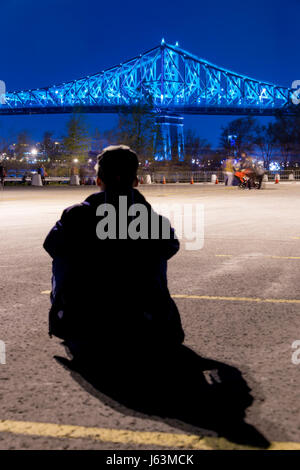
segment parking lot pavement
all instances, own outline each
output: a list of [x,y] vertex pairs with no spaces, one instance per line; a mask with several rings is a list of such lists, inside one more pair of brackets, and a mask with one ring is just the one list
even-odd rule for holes
[[[300,340],[299,289],[300,267],[300,220],[299,215],[300,185],[268,185],[264,191],[243,191],[218,185],[170,185],[141,186],[141,190],[149,201],[156,204],[202,204],[204,212],[204,244],[200,250],[187,251],[183,239],[180,252],[168,263],[169,288],[179,308],[186,335],[186,344],[202,357],[209,358],[238,369],[251,389],[254,401],[247,411],[246,420],[271,442],[300,443],[299,366],[292,363],[293,341]],[[156,433],[192,435],[196,434],[208,439],[218,436],[215,432],[202,428],[186,429],[179,420],[171,420],[138,412],[117,403],[75,378],[74,374],[53,359],[54,355],[65,356],[65,352],[58,339],[49,340],[47,333],[48,293],[50,287],[51,261],[42,248],[44,238],[65,207],[85,199],[96,187],[58,187],[28,188],[9,187],[0,193],[0,267],[1,271],[0,336],[6,347],[6,364],[0,364],[1,402],[0,431],[0,448],[117,448],[121,449],[156,448]],[[38,432],[39,426],[30,425],[31,432],[26,433],[24,425],[15,423],[37,423],[135,432],[135,438],[119,441],[114,433],[109,434],[113,442],[85,438],[79,433],[76,440],[52,431]],[[152,441],[138,440],[144,432],[154,433]],[[226,446],[225,441],[209,441],[212,448]],[[165,446],[173,447],[175,442],[166,438]],[[201,444],[210,446],[207,439]]]

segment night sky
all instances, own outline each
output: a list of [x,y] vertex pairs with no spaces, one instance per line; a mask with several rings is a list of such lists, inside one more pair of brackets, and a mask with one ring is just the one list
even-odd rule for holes
[[[0,79],[5,81],[8,91],[41,87],[90,75],[131,58],[159,44],[163,36],[168,43],[174,44],[177,40],[182,48],[211,62],[240,73],[284,86],[290,86],[293,80],[300,79],[299,60],[300,35],[299,31],[300,1],[266,0],[244,2],[236,0],[221,1],[183,0],[154,0],[150,2],[113,0],[105,2],[98,0],[11,0],[1,3],[1,68]],[[13,137],[21,130],[28,130],[35,139],[40,139],[45,130],[53,131],[58,139],[63,133],[67,116],[33,116],[15,117],[0,117],[0,135]],[[195,116],[185,118],[185,125],[195,129],[202,137],[206,137],[213,145],[217,145],[221,126],[234,118],[220,117]],[[109,115],[89,115],[87,118],[92,130],[96,125],[101,129],[107,129],[113,125],[115,118]]]

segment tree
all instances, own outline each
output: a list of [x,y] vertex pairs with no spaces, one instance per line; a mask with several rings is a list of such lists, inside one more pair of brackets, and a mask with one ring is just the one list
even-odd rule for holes
[[79,114],[73,114],[67,124],[67,135],[63,137],[63,144],[65,151],[65,157],[70,163],[72,159],[76,159],[83,164],[88,155],[89,138],[88,133],[88,129],[83,115],[78,113]]
[[18,134],[17,138],[17,142],[15,146],[14,147],[14,153],[17,160],[22,160],[20,159],[24,158],[24,152],[28,152],[29,148],[32,143],[31,139],[27,131],[23,131]]
[[222,127],[222,131],[220,139],[220,144],[224,151],[228,154],[232,153],[232,147],[229,141],[228,136],[235,136],[235,142],[234,149],[239,157],[243,152],[249,152],[254,149],[255,141],[255,134],[256,120],[249,116],[245,118],[239,118],[232,121],[225,127]]
[[53,161],[56,153],[55,144],[52,138],[53,133],[48,131],[46,131],[43,136],[43,138],[40,144],[40,150],[44,153],[45,157],[51,161]]
[[101,131],[97,128],[96,127],[93,137],[93,150],[98,154],[101,152],[106,145],[106,141],[105,134],[101,133]]
[[299,115],[293,116],[286,115],[279,111],[276,115],[276,119],[274,125],[274,137],[276,146],[280,149],[282,157],[282,164],[286,169],[292,156],[297,150],[298,146],[300,142],[299,120]]
[[7,139],[3,137],[0,137],[0,160],[5,157],[6,157],[9,152],[9,144]]
[[149,162],[153,161],[153,150],[156,132],[156,126],[154,118],[150,111],[149,105],[135,105],[130,113],[122,111],[119,114],[117,127],[105,133],[106,140],[112,144],[122,144],[127,145],[133,149],[137,154],[141,163],[144,164],[148,160]]
[[48,131],[46,131],[43,136],[43,138],[40,144],[40,149],[44,154],[48,161],[49,160],[51,164],[55,164],[57,161],[61,161],[63,158],[65,154],[65,150],[63,144],[54,140],[52,137],[53,133]]
[[198,160],[202,162],[202,164],[206,157],[210,154],[211,144],[207,140],[196,135],[195,132],[190,129],[188,129],[185,134],[185,162],[191,165],[194,159],[196,161]]
[[211,171],[220,169],[221,168],[224,157],[223,153],[218,150],[214,151],[215,150],[208,150],[203,156],[201,162],[201,167],[202,169]]
[[276,146],[276,135],[274,123],[270,122],[267,126],[263,125],[257,125],[255,129],[255,143],[260,150],[264,163],[264,167],[268,170],[270,164],[272,155],[274,150]]

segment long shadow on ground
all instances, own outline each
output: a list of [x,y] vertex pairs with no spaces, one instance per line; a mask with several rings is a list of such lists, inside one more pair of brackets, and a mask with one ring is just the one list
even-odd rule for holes
[[201,357],[186,346],[180,346],[170,351],[142,351],[133,349],[125,354],[124,350],[117,353],[107,350],[94,356],[90,355],[78,361],[56,356],[56,360],[70,370],[73,378],[86,390],[113,408],[118,409],[122,405],[122,412],[128,414],[135,414],[143,417],[151,415],[151,419],[160,419],[186,431],[203,436],[210,430],[234,443],[256,447],[267,448],[269,443],[260,432],[244,421],[245,411],[253,402],[249,387],[238,369],[223,363]]

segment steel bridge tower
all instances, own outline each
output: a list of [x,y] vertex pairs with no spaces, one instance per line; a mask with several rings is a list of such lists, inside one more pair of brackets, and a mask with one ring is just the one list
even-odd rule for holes
[[184,161],[184,118],[181,116],[168,114],[158,115],[155,119],[156,127],[156,136],[154,144],[154,159],[157,161],[169,161],[173,160]]

